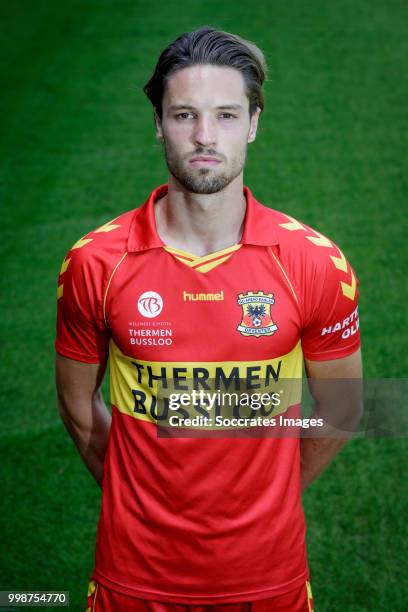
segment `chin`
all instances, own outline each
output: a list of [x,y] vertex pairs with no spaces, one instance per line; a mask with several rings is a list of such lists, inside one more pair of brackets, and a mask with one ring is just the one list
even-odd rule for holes
[[206,195],[217,193],[224,189],[238,176],[240,172],[230,174],[221,173],[217,174],[214,169],[208,168],[201,168],[196,172],[186,171],[178,172],[170,171],[173,176],[182,187],[191,193]]
[[207,180],[201,180],[194,178],[181,181],[182,186],[192,193],[201,194],[212,194],[221,191],[227,187],[230,183],[232,179],[227,178],[223,177],[218,177]]

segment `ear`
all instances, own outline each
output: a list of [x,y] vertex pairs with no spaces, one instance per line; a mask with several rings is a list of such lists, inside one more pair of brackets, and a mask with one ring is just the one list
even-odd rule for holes
[[156,139],[160,141],[163,141],[164,139],[161,120],[155,108],[154,113],[154,119],[156,131]]
[[259,116],[260,118],[261,108],[259,107],[258,106],[256,110],[253,114],[250,119],[250,127],[248,135],[247,142],[250,143],[254,141],[256,137],[258,124]]

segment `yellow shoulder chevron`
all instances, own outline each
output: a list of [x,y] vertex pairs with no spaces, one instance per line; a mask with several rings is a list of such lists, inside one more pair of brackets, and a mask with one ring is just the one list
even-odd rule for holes
[[71,248],[71,250],[83,248],[82,247],[92,241],[92,238],[88,239],[84,237],[83,237],[74,244]]
[[347,284],[346,282],[342,281],[341,282],[342,291],[345,297],[349,298],[350,300],[354,300],[355,295],[356,291],[356,279],[354,274],[352,270],[351,272],[351,284]]
[[[351,283],[349,284],[341,280],[341,285],[342,291],[344,296],[354,301],[356,290],[356,279],[354,273],[350,268]],[[349,265],[344,255],[340,249],[338,249],[339,256],[330,256],[330,258],[337,269],[343,272],[348,272]]]
[[[341,271],[347,273],[349,268],[348,263],[343,253],[326,237],[317,231],[315,230],[311,230],[312,234],[306,235],[305,237],[316,246],[334,249],[335,247],[338,251],[338,255],[330,255],[330,259],[336,268]],[[351,282],[340,281],[340,285],[344,296],[351,300],[354,300],[356,292],[356,279],[352,270],[350,269]],[[290,220],[290,222],[279,224],[280,227],[290,231],[296,231],[301,230],[306,231],[307,228],[294,218],[288,215],[285,216]]]
[[306,228],[298,221],[292,217],[288,215],[284,215],[291,220],[289,223],[285,223],[279,224],[279,226],[290,231],[294,231],[301,230],[306,231]]
[[71,260],[71,258],[65,258],[63,262],[61,267],[60,272],[59,274],[62,275],[67,269]]
[[344,255],[340,249],[338,249],[339,254],[340,256],[338,257],[334,256],[330,256],[330,257],[334,264],[336,268],[344,272],[347,272],[348,266],[346,259]]
[[326,247],[330,247],[330,249],[333,245],[331,241],[327,238],[315,230],[312,230],[315,235],[316,236],[306,236],[306,238],[317,246]]
[[[95,230],[91,233],[106,233],[116,229],[121,226],[113,223],[113,220],[106,223]],[[80,249],[89,243],[94,239],[83,237],[72,246],[70,250]],[[70,263],[71,259],[72,258],[66,257],[63,262],[60,271],[59,276],[65,273]],[[63,294],[63,283],[57,287],[57,298],[60,299]]]
[[109,232],[116,229],[120,227],[121,226],[117,224],[113,224],[113,222],[111,221],[106,223],[94,231],[94,233],[103,233]]

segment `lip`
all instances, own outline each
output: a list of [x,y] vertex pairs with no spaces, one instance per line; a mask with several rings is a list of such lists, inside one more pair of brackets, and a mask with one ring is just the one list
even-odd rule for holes
[[192,158],[189,162],[195,164],[197,163],[214,165],[220,163],[220,160],[216,158],[208,156],[199,156]]

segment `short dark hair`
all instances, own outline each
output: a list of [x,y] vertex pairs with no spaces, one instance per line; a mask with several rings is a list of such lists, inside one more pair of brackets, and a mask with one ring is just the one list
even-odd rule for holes
[[257,107],[264,108],[264,98],[262,86],[266,76],[266,63],[262,51],[253,43],[233,34],[205,26],[191,32],[184,33],[166,47],[160,55],[153,74],[143,89],[161,119],[162,115],[162,101],[166,83],[170,76],[179,70],[198,64],[206,64],[231,67],[237,69],[242,73],[246,87],[246,94],[249,100],[249,110],[251,117]]

